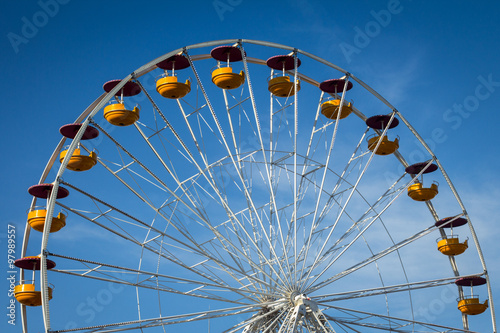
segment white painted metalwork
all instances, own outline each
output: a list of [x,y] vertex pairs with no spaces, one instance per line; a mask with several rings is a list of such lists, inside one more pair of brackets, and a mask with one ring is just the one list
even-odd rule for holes
[[[200,331],[204,327],[217,332],[273,333],[340,332],[474,332],[474,321],[460,314],[454,302],[430,321],[419,313],[422,301],[451,286],[458,297],[466,292],[453,284],[456,277],[485,276],[490,307],[489,316],[496,333],[493,299],[484,257],[465,207],[438,158],[399,111],[362,80],[328,61],[292,47],[251,40],[232,39],[198,44],[174,50],[144,65],[122,80],[110,93],[101,96],[75,120],[83,124],[61,164],[55,163],[65,141],[61,140],[46,166],[39,183],[51,181],[55,187],[47,203],[46,227],[41,237],[26,228],[22,256],[30,255],[35,245],[42,254],[40,281],[45,332],[71,332],[165,331],[172,324],[175,330]],[[401,140],[421,144],[428,164],[435,163],[440,167],[436,177],[444,180],[440,193],[456,209],[452,214],[467,218],[475,256],[464,256],[467,275],[459,271],[461,257],[448,259],[435,249],[434,237],[445,233],[433,223],[451,213],[440,204],[414,202],[405,195],[409,186],[424,174],[408,175],[403,169],[415,162],[405,146],[390,156],[376,156],[374,152],[383,142],[379,139],[373,152],[367,149],[366,138],[371,130],[382,137],[397,129],[388,129],[395,119],[399,119]],[[120,303],[112,304],[105,318],[67,328],[59,315],[61,303],[79,302],[79,289],[94,288],[95,284],[121,286]],[[141,118],[133,126],[118,128],[105,123],[100,113],[107,102],[131,79],[142,88]],[[179,100],[164,99],[157,94],[151,79],[158,70],[155,64],[179,53],[187,57],[189,68],[175,71],[178,77],[193,77],[191,93]],[[217,63],[209,54],[212,47],[232,44],[240,49],[243,61],[229,64],[245,72],[245,84],[235,90],[223,90],[212,84],[208,69]],[[286,72],[293,80],[293,97],[276,97],[267,90],[266,78],[274,71],[265,66],[267,57],[287,53],[293,55],[294,69]],[[90,171],[78,173],[65,170],[70,158],[78,145],[89,151],[99,144],[99,163]],[[340,110],[347,99],[357,99],[352,115],[345,119],[328,119],[321,114],[321,104],[331,97],[340,99]],[[67,227],[59,231],[54,242],[49,231],[54,211],[58,206],[69,212]],[[340,77],[346,81],[343,91],[332,95],[318,89],[319,81]],[[387,113],[391,119],[383,130],[372,130],[364,124],[368,116]],[[79,141],[88,125],[97,128],[101,134],[97,143]],[[24,333],[35,316],[23,306],[21,311]],[[68,199],[55,200],[60,185],[70,190]],[[81,249],[76,253],[62,246],[66,233],[71,233],[71,248]],[[48,281],[57,286],[53,301],[48,300]],[[57,268],[47,272],[47,256],[57,261]],[[397,176],[392,179],[385,178],[386,169]],[[449,260],[451,268],[438,263]],[[355,87],[347,92],[349,80]],[[50,171],[55,171],[55,178],[49,179]],[[97,251],[101,243],[105,250]]]

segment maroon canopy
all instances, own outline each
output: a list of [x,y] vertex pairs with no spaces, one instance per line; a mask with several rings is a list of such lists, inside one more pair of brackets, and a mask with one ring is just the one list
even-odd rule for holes
[[[140,93],[141,89],[138,83],[131,81],[129,81],[125,83],[125,85],[114,95],[117,96],[121,96],[122,94],[122,89],[123,91],[123,96],[130,97],[130,96],[134,96]],[[122,81],[120,80],[112,80],[107,82],[103,85],[103,89],[107,92],[109,93],[116,85]]]
[[228,56],[230,62],[240,61],[242,60],[242,56],[241,52],[239,48],[235,46],[220,46],[215,48],[211,51],[211,55],[214,59],[225,62],[228,61]]
[[[20,268],[32,270],[40,270],[41,264],[41,258],[39,257],[24,257],[26,258],[22,258],[15,260],[14,265]],[[47,259],[46,261],[47,265],[47,269],[51,269],[55,267],[56,265],[54,261]]]
[[461,226],[466,224],[467,223],[467,219],[461,217],[456,219],[449,223],[448,222],[453,219],[455,218],[453,217],[446,217],[436,222],[435,225],[437,227],[444,228],[448,228]]
[[[295,65],[294,56],[292,55],[279,55],[271,57],[267,61],[267,66],[276,70],[283,70],[283,66],[285,70],[290,70],[294,69],[294,63]],[[300,59],[297,59],[297,66],[298,68],[301,64],[301,63]]]
[[477,276],[471,276],[473,277],[468,277],[460,278],[455,281],[455,284],[461,286],[477,286],[486,284],[486,282],[487,282],[485,278]]
[[[37,184],[39,185],[34,185],[29,188],[28,191],[30,194],[38,198],[45,198],[45,199],[49,198],[51,192],[53,187],[53,184]],[[63,187],[59,186],[57,195],[57,199],[65,198],[69,195],[69,191]]]
[[405,171],[410,174],[417,174],[421,172],[423,170],[422,174],[429,173],[436,171],[438,168],[438,166],[432,163],[428,165],[429,161],[426,162],[422,162],[416,163],[407,167]]
[[[72,124],[69,124],[62,126],[59,130],[62,135],[73,140],[80,128],[81,128],[82,124],[76,123]],[[95,138],[99,135],[99,131],[95,128],[89,125],[85,130],[85,131],[81,139],[82,140],[86,140]]]
[[[321,83],[320,82],[319,88],[323,91],[329,93],[341,93],[343,92],[346,80],[344,79],[329,79],[331,80],[326,80]],[[352,82],[348,81],[346,91],[350,90],[353,86]]]
[[156,66],[162,69],[167,70],[173,70],[171,69],[179,70],[184,69],[190,66],[189,61],[185,56],[178,54],[173,56],[172,56],[156,64]]
[[[391,117],[390,115],[376,115],[367,119],[366,122],[367,126],[368,126],[374,129],[383,130],[387,125],[388,124]],[[399,120],[396,118],[394,118],[391,123],[389,129],[395,128],[399,124]]]

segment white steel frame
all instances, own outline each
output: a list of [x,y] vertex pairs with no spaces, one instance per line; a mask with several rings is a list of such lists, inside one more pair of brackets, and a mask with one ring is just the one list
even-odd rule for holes
[[[169,52],[134,71],[107,94],[103,94],[75,120],[83,125],[72,142],[53,182],[53,191],[47,202],[47,217],[41,243],[42,262],[40,276],[43,315],[46,332],[52,332],[48,297],[47,256],[78,263],[82,268],[68,270],[57,268],[54,272],[179,295],[232,303],[231,307],[143,319],[141,313],[138,320],[81,328],[77,330],[110,332],[191,322],[244,314],[249,318],[224,332],[358,332],[371,328],[388,331],[437,332],[470,332],[467,316],[462,315],[463,329],[395,317],[389,314],[373,313],[334,305],[335,301],[383,295],[405,292],[451,284],[461,276],[454,257],[449,257],[453,276],[425,281],[411,282],[405,277],[406,283],[359,290],[320,294],[320,291],[338,280],[380,259],[437,230],[433,225],[393,244],[335,275],[331,275],[331,268],[364,234],[408,188],[421,174],[396,180],[374,203],[368,203],[357,188],[375,156],[363,146],[368,129],[363,134],[344,169],[338,173],[330,167],[341,121],[320,122],[320,103],[329,95],[321,92],[312,129],[304,136],[299,125],[301,102],[297,81],[318,86],[318,81],[298,71],[298,56],[338,71],[346,79],[363,88],[388,107],[391,118],[385,129],[377,132],[384,137],[396,116],[409,129],[432,158],[427,162],[437,164],[462,211],[457,215],[466,218],[483,270],[477,274],[486,278],[492,325],[492,331],[496,332],[495,314],[490,282],[480,245],[463,203],[440,162],[422,138],[397,109],[370,87],[354,75],[325,60],[304,51],[278,44],[244,39],[230,39],[192,45]],[[198,279],[116,265],[87,258],[74,258],[48,251],[49,231],[56,205],[156,256],[194,274]],[[147,204],[170,229],[157,228],[153,222],[145,221],[62,179],[71,155],[79,144],[87,150],[81,138],[88,125],[98,128],[101,136],[115,144],[129,163],[117,167],[100,157],[98,167],[105,169],[141,201]],[[145,144],[171,178],[167,181],[148,168],[147,162],[138,158],[95,121],[97,114],[128,80],[137,80],[161,124],[153,135],[137,122],[134,126]],[[177,105],[188,131],[180,132],[152,96],[141,83],[141,77],[156,69],[156,63],[181,52],[187,57],[194,77],[193,83],[203,103],[192,108],[178,100]],[[237,100],[231,91],[221,90],[226,110],[215,109],[197,69],[197,61],[213,61],[209,54],[196,54],[197,50],[226,44],[238,46],[242,53],[246,94]],[[252,85],[251,66],[265,65],[265,60],[249,57],[244,50],[247,45],[279,49],[294,56],[295,69],[287,72],[294,79],[294,97],[279,99],[271,95],[268,112],[258,103]],[[173,138],[180,154],[197,173],[187,178],[182,177],[155,143],[155,137],[167,132]],[[55,200],[60,184],[107,209],[92,215]],[[132,166],[141,172],[141,177],[164,192],[167,199],[160,207],[126,181],[122,174],[134,172]],[[241,120],[231,114],[244,103],[252,105],[242,113],[257,139],[257,149],[244,151],[241,146]],[[213,237],[201,245],[182,223],[178,206],[182,206]],[[227,213],[227,221],[214,221],[196,196],[201,192],[212,198]],[[109,223],[111,215],[120,216],[134,227],[148,230],[146,238],[141,240]],[[354,195],[366,201],[368,208],[361,216],[354,218],[348,215],[347,207]],[[201,127],[218,140],[223,158],[212,160]],[[167,248],[172,243],[202,260],[195,264],[185,263]],[[54,151],[39,180],[45,182],[65,142],[64,137]],[[225,171],[231,185],[239,188],[244,208],[236,210],[230,190],[222,175]],[[317,162],[315,153],[319,137],[328,130],[332,137],[325,141],[325,157]],[[353,224],[338,239],[335,233],[340,220],[348,216]],[[284,180],[289,183],[292,200],[286,204],[279,203]],[[267,204],[255,199],[256,183],[264,187],[269,196]],[[314,196],[314,208],[302,217],[305,193]],[[26,256],[30,233],[29,226],[25,230],[22,257]],[[335,221],[324,222],[333,207],[339,207]],[[401,151],[394,154],[403,167],[408,165]],[[435,220],[440,218],[429,200],[426,205]],[[26,307],[22,306],[23,331],[27,332]],[[363,121],[368,118],[356,107],[353,113]],[[235,285],[227,283],[214,272],[234,279]],[[222,289],[234,296],[227,299],[218,294]],[[135,283],[120,277],[124,274],[134,275]],[[333,174],[338,178],[336,184],[326,184]],[[316,244],[318,234],[325,237],[323,244]],[[272,124],[267,133],[261,119]],[[349,93],[344,90],[341,96],[341,106]],[[193,289],[183,290],[181,284],[193,285]],[[299,148],[305,137],[306,150]],[[183,239],[170,235],[172,229]],[[37,199],[33,199],[31,207],[35,207]],[[354,167],[360,168],[354,177]],[[459,294],[463,296],[462,288],[458,287]]]

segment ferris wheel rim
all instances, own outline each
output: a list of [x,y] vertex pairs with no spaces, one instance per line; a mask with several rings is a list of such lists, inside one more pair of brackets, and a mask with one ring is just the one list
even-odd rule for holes
[[[67,156],[62,163],[57,174],[56,179],[53,184],[56,193],[72,152],[82,137],[87,126],[90,126],[91,120],[96,113],[131,79],[137,79],[154,69],[157,63],[166,59],[180,52],[193,49],[226,44],[243,44],[247,43],[269,47],[279,48],[291,51],[308,56],[314,60],[321,59],[306,52],[300,50],[279,44],[250,40],[240,39],[229,39],[225,40],[194,44],[170,52],[154,60],[139,68],[115,85],[108,93],[102,95],[91,105],[94,109],[87,109],[79,118],[81,121],[81,128],[70,146]],[[363,82],[346,71],[341,69],[335,65],[331,64],[331,67],[345,74],[347,78],[352,79],[363,87],[380,100],[391,108],[394,112],[392,117],[397,116],[413,133],[424,147],[432,154],[432,152],[425,142],[398,111],[382,97]],[[46,327],[50,327],[50,317],[48,314],[48,302],[47,295],[45,295],[48,283],[46,277],[47,272],[45,251],[47,251],[48,231],[47,227],[43,233],[42,248],[42,265],[41,269],[42,283],[42,300],[44,312],[44,317],[47,317]],[[461,200],[438,159],[433,160],[438,165],[461,207],[463,207],[464,217],[469,221],[469,225],[485,272],[486,268],[483,256],[473,228],[469,218]],[[49,227],[56,198],[51,196],[48,202],[48,211]],[[494,316],[490,283],[487,274],[485,273],[488,284],[491,303],[492,316]],[[330,63],[322,59],[322,63],[327,65]],[[26,241],[29,239],[29,232]],[[54,151],[56,156],[58,152]],[[27,245],[22,247],[25,249]]]

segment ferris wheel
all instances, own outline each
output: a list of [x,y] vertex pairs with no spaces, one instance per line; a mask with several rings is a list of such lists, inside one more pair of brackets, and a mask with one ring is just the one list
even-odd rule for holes
[[37,184],[28,189],[33,198],[28,215],[21,258],[14,263],[20,268],[20,280],[14,292],[22,310],[23,330],[43,326],[46,332],[188,331],[265,333],[292,332],[474,332],[479,323],[491,322],[491,331],[497,332],[489,276],[476,234],[463,203],[437,157],[400,111],[355,75],[323,59],[296,48],[260,41],[235,39],[201,43],[174,50],[142,66],[123,79],[105,82],[104,91],[73,123],[61,126],[61,138]]

